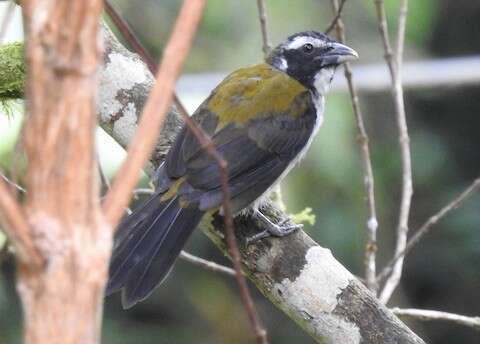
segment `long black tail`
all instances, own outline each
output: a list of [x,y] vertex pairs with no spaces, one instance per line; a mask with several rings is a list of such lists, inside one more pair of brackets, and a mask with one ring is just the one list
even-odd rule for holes
[[124,308],[129,308],[138,302],[148,297],[157,285],[161,283],[168,274],[186,241],[205,213],[195,208],[182,208],[177,197],[161,202],[161,194],[155,194],[120,223],[116,236],[114,249],[110,264],[109,279],[106,291],[107,296],[123,288],[122,303]]

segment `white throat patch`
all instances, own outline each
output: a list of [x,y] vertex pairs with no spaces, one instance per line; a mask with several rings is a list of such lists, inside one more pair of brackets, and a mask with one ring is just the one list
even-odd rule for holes
[[314,86],[319,95],[324,96],[325,96],[328,91],[329,91],[333,77],[335,72],[335,68],[333,67],[328,67],[326,68],[322,68],[314,77]]
[[286,72],[288,68],[288,64],[286,59],[284,58],[280,58],[280,62],[276,64],[276,67],[281,70],[285,72]]

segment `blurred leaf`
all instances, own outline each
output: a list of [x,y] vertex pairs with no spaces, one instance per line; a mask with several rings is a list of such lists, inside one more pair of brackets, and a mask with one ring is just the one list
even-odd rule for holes
[[[408,1],[408,11],[406,33],[406,42],[422,45],[426,43],[431,34],[433,23],[438,5],[438,0],[423,0],[421,1]],[[400,1],[384,1],[387,14],[387,18],[390,33],[396,33],[398,20],[399,8]],[[392,41],[392,46],[395,47],[395,41]],[[391,37],[397,37],[392,34]]]
[[312,213],[312,208],[310,207],[306,207],[305,209],[298,213],[294,214],[291,215],[293,221],[297,223],[307,223],[311,225],[312,227],[315,223],[316,219],[316,217],[314,213]]

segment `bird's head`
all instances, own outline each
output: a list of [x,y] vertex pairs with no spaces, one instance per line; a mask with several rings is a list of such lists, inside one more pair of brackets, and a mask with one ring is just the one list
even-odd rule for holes
[[270,54],[267,59],[267,63],[284,72],[301,83],[306,87],[315,91],[321,94],[325,94],[329,87],[337,66],[347,61],[354,60],[358,58],[357,52],[345,45],[339,43],[324,34],[313,31],[307,31],[294,34],[285,41],[277,46]]

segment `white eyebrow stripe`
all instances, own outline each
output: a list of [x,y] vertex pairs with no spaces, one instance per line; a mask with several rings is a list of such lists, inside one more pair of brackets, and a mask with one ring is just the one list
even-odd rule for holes
[[291,42],[287,44],[286,49],[290,50],[291,49],[297,49],[307,43],[311,44],[315,47],[320,47],[324,45],[324,42],[318,39],[311,37],[301,36],[299,36],[294,38]]

